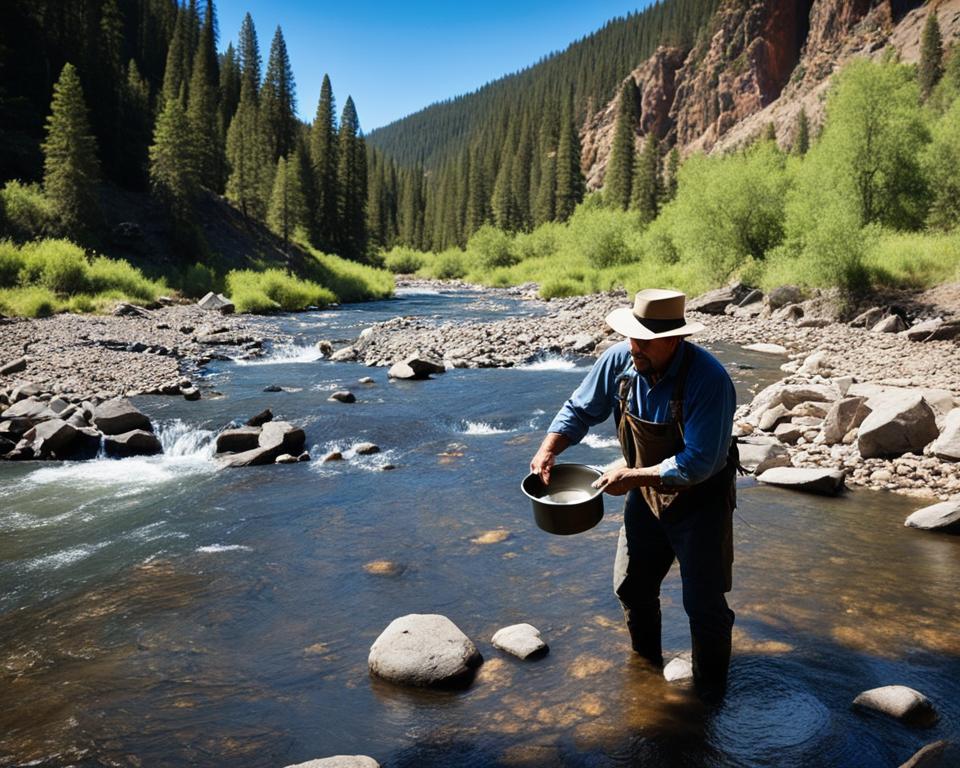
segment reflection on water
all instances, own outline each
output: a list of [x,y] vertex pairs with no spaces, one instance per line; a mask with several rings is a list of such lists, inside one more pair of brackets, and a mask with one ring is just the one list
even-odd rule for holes
[[[460,765],[897,766],[928,741],[957,738],[960,718],[960,539],[904,529],[901,521],[916,506],[903,497],[859,491],[835,501],[742,482],[736,522],[737,561],[731,605],[737,613],[730,694],[721,709],[706,713],[685,684],[671,685],[633,656],[609,582],[621,513],[612,499],[602,523],[578,537],[553,537],[539,530],[518,488],[541,433],[582,374],[576,369],[452,371],[429,382],[387,382],[381,370],[321,362],[215,368],[224,398],[194,403],[143,397],[139,405],[164,423],[164,457],[70,465],[0,465],[0,765],[283,765],[332,754],[370,754],[388,766]],[[412,612],[446,614],[475,641],[485,660],[467,691],[403,690],[367,675],[369,645],[394,617]],[[221,426],[269,407],[280,417],[305,425],[314,463],[217,472],[210,458],[211,437]],[[895,682],[927,693],[942,714],[936,728],[921,732],[852,711],[849,703],[862,689]],[[493,649],[489,639],[502,626],[525,621],[539,627],[551,651],[537,661],[521,661]],[[668,656],[690,648],[676,570],[663,584],[664,642]],[[363,308],[297,317],[305,347],[329,331],[310,322],[362,328],[373,321]],[[569,450],[569,461],[601,466],[619,455],[608,424],[588,443]],[[324,388],[347,385],[369,372],[378,382],[350,408],[326,402]],[[759,357],[743,382],[740,389],[777,375]],[[351,447],[369,440],[382,446],[380,455],[356,456]],[[344,451],[345,460],[320,464],[323,445]],[[276,381],[300,391],[264,394],[262,388]],[[738,350],[720,350],[729,359],[746,360]],[[424,307],[445,297],[416,296]],[[396,471],[380,472],[385,455]]]

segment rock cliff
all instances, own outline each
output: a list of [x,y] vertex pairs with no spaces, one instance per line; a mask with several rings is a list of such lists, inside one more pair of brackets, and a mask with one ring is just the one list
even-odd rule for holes
[[[859,55],[878,56],[888,46],[894,47],[906,62],[919,59],[919,40],[927,13],[932,9],[938,14],[945,45],[960,37],[960,0],[934,0],[923,5],[919,0],[728,0],[718,9],[708,37],[690,49],[661,47],[628,76],[636,81],[643,95],[637,142],[650,131],[670,145],[678,145],[682,153],[722,151],[751,141],[771,122],[783,147],[791,146],[798,113],[804,107],[812,123],[820,121],[830,76],[851,57]],[[601,187],[618,110],[617,98],[589,117],[582,130],[583,164],[589,189]]]

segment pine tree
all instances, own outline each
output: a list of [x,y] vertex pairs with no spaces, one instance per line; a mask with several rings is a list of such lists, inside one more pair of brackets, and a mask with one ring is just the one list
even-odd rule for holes
[[662,196],[661,183],[661,164],[659,142],[652,132],[647,134],[643,149],[636,165],[636,173],[633,184],[632,208],[637,211],[641,223],[648,224],[657,217]]
[[192,127],[178,99],[165,100],[163,109],[157,118],[153,141],[149,151],[151,186],[157,196],[166,206],[177,223],[189,222],[192,218],[192,203],[199,187],[199,177],[195,143],[192,134]]
[[296,131],[296,102],[294,78],[281,28],[278,25],[271,45],[270,54],[260,97],[261,112],[271,151],[274,159],[288,155],[293,149]]
[[142,77],[135,61],[131,59],[128,63],[120,111],[123,128],[119,136],[119,160],[118,177],[126,186],[136,189],[144,189],[149,177],[148,160],[148,149],[151,141],[150,108],[150,87],[148,82]]
[[357,260],[365,257],[366,241],[365,229],[367,184],[366,171],[366,151],[353,99],[348,95],[341,117],[338,139],[338,159],[337,174],[339,237],[341,255]]
[[226,136],[226,131],[238,106],[241,88],[241,76],[239,60],[231,42],[220,60],[219,99],[219,122],[222,135]]
[[338,227],[338,201],[337,180],[338,158],[338,139],[335,110],[335,103],[329,76],[324,75],[316,114],[310,135],[310,153],[315,175],[316,203],[315,245],[325,251],[333,251],[336,247]]
[[513,194],[513,155],[508,145],[504,149],[500,167],[495,182],[491,202],[491,206],[495,223],[501,229],[505,231],[513,231],[516,227],[516,206]]
[[667,167],[665,177],[663,198],[664,202],[669,202],[676,198],[678,187],[678,178],[680,166],[680,158],[679,151],[675,145],[671,150],[668,156]]
[[469,165],[467,188],[466,217],[464,228],[464,236],[467,240],[476,230],[489,221],[490,215],[488,201],[487,185],[482,162],[476,147],[471,150]]
[[251,88],[255,103],[260,88],[261,78],[261,57],[255,27],[251,15],[247,13],[242,22],[238,42],[238,54],[241,73],[242,86],[246,85]]
[[532,223],[530,194],[531,172],[533,153],[533,140],[530,134],[529,118],[525,115],[522,123],[516,152],[513,159],[511,179],[515,221],[514,225],[517,230],[526,231],[530,229]]
[[297,227],[311,242],[314,238],[316,196],[315,177],[310,156],[309,147],[305,127],[297,132],[296,147],[288,163],[297,177],[297,182],[303,202],[298,212],[300,218],[296,223]]
[[941,32],[935,9],[931,9],[928,13],[921,40],[921,55],[918,70],[918,78],[922,97],[927,100],[943,73],[943,52]]
[[267,201],[271,188],[272,163],[269,156],[269,150],[261,127],[255,93],[250,80],[244,79],[241,90],[240,102],[227,133],[226,151],[230,172],[226,185],[226,197],[239,206],[245,216],[263,220],[266,214]]
[[554,220],[556,213],[556,160],[557,148],[556,125],[552,112],[547,111],[542,120],[539,141],[540,175],[534,210],[534,222],[535,226]]
[[212,0],[207,0],[206,10],[197,48],[193,61],[193,70],[190,82],[187,116],[190,124],[195,148],[199,182],[211,190],[220,191],[220,181],[223,176],[224,151],[218,121],[218,88],[219,78],[215,34],[215,20]]
[[761,138],[765,141],[777,142],[777,133],[775,124],[771,121],[766,124]]
[[184,7],[179,5],[173,37],[168,48],[162,89],[162,97],[164,101],[181,99],[184,107],[186,106],[187,91],[191,74],[188,64],[190,57],[188,34],[188,10]]
[[87,229],[99,220],[99,209],[97,199],[97,185],[99,178],[99,166],[96,141],[90,131],[88,115],[79,78],[72,64],[66,63],[55,86],[49,114],[46,121],[46,138],[42,146],[44,157],[44,189],[57,217],[68,234]]
[[604,189],[604,200],[609,206],[625,210],[629,207],[631,201],[635,159],[635,142],[636,84],[631,76],[625,83],[620,93],[620,104],[610,154],[607,162]]
[[809,120],[805,108],[803,106],[798,114],[793,143],[791,149],[791,153],[797,156],[804,157],[809,150],[810,144],[810,131]]
[[556,218],[561,221],[566,221],[583,198],[585,187],[580,165],[580,144],[578,132],[574,121],[573,100],[572,92],[564,104],[558,143],[557,158]]
[[298,222],[303,218],[304,200],[294,159],[288,160],[282,157],[277,162],[267,220],[268,225],[273,232],[283,239],[285,247],[287,246],[297,227]]

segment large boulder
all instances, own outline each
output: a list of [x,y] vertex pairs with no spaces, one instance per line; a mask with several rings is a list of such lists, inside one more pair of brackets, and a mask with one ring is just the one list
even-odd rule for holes
[[324,758],[313,759],[305,762],[286,766],[286,768],[380,768],[380,764],[371,757],[362,755],[337,755]]
[[120,434],[111,434],[105,435],[103,442],[105,453],[109,456],[117,458],[124,458],[132,456],[145,456],[159,454],[163,452],[162,446],[158,438],[151,432],[140,429],[136,429]]
[[800,287],[789,285],[785,285],[774,289],[768,294],[765,301],[773,311],[789,304],[797,304],[803,300],[803,295]]
[[257,427],[244,426],[239,428],[223,430],[216,438],[216,453],[238,453],[258,448],[261,429]]
[[447,617],[435,614],[410,614],[393,620],[372,645],[368,658],[369,672],[396,683],[415,686],[444,686],[459,685],[470,681],[476,668],[482,663],[482,657],[471,640]]
[[0,413],[0,418],[5,419],[23,419],[28,421],[32,424],[42,419],[44,413],[48,411],[47,403],[33,396],[18,400],[14,399],[14,404]]
[[59,459],[67,452],[77,436],[77,429],[61,419],[54,418],[37,425],[24,434],[24,438],[33,441],[34,452],[36,456],[45,458],[55,454]]
[[906,325],[902,318],[897,314],[890,314],[882,319],[870,328],[871,332],[876,333],[899,333],[906,330]]
[[908,399],[917,394],[922,395],[927,404],[933,409],[937,419],[938,426],[942,425],[947,414],[955,408],[956,404],[953,394],[950,390],[930,387],[915,387],[895,386],[866,382],[850,384],[846,396],[863,396],[867,397],[866,405],[872,410],[876,409],[879,404],[898,399]]
[[746,436],[738,439],[738,447],[741,465],[750,472],[759,475],[771,468],[791,465],[789,450],[780,441],[773,437],[763,436]]
[[960,461],[960,408],[955,408],[946,417],[941,433],[931,446],[931,452],[940,458],[952,461]]
[[403,360],[392,365],[388,372],[389,377],[397,379],[415,379],[419,380],[426,379],[432,374],[444,373],[445,369],[444,364],[429,358],[417,355],[412,355]]
[[741,283],[736,283],[707,292],[686,302],[686,310],[712,314],[724,314],[727,306],[731,304],[738,304],[746,295],[750,293],[751,289]]
[[831,386],[822,384],[786,384],[778,382],[768,386],[755,396],[750,406],[750,413],[746,419],[750,423],[756,425],[765,412],[781,404],[788,410],[806,401],[827,402],[831,403],[838,398],[839,392]]
[[217,311],[223,314],[229,314],[234,312],[235,306],[232,301],[223,295],[209,292],[198,301],[197,305],[203,309],[211,311]]
[[904,526],[927,530],[935,530],[949,532],[960,532],[960,496],[952,499],[919,509],[911,514],[905,521]]
[[823,428],[824,442],[828,445],[833,445],[841,442],[846,434],[852,429],[859,428],[866,417],[870,414],[871,410],[866,404],[867,398],[860,396],[844,398],[833,403],[824,418]]
[[527,623],[521,623],[502,628],[493,635],[491,642],[495,647],[523,659],[545,654],[548,650],[547,644],[542,640],[540,630]]
[[909,687],[901,685],[889,685],[861,692],[853,701],[853,706],[863,708],[889,715],[909,725],[921,727],[928,727],[934,724],[938,718],[937,712],[928,698],[921,693]]
[[808,468],[784,467],[775,467],[767,470],[756,478],[759,482],[800,491],[824,495],[836,495],[841,491],[844,485],[844,473],[839,470]]
[[946,768],[940,759],[949,745],[946,740],[939,740],[926,745],[919,750],[908,760],[898,768]]
[[901,335],[905,336],[912,341],[925,341],[939,328],[944,324],[942,318],[935,318],[933,319],[924,321],[917,323],[901,332]]
[[272,464],[278,456],[285,454],[298,455],[302,452],[305,441],[305,435],[304,430],[283,421],[270,421],[263,425],[258,440],[258,444],[256,448],[230,455],[216,456],[223,467],[239,467]]
[[148,417],[141,412],[127,400],[123,398],[115,398],[104,402],[95,407],[92,423],[103,433],[107,435],[118,435],[137,430],[152,432],[153,428]]
[[937,438],[939,433],[934,412],[921,395],[915,394],[908,397],[898,397],[881,400],[859,427],[857,443],[861,457],[868,458],[901,455],[908,452],[920,454],[925,446]]

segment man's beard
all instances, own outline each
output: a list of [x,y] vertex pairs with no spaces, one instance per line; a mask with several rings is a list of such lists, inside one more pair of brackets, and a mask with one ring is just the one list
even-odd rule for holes
[[651,361],[648,358],[637,355],[631,355],[632,360],[635,368],[639,373],[648,373],[653,370]]

